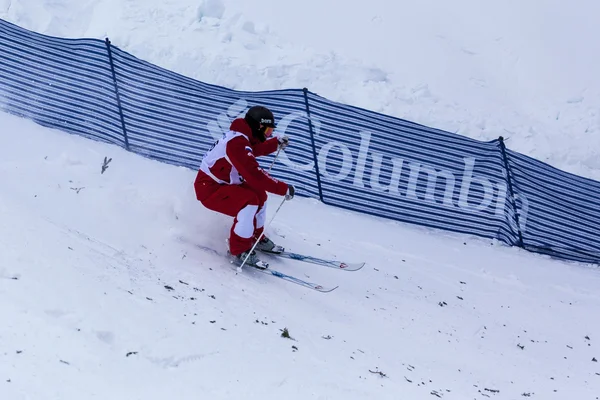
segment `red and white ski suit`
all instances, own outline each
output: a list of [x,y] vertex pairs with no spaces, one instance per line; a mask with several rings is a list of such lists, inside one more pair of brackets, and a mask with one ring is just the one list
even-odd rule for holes
[[278,139],[274,138],[261,142],[254,138],[250,126],[242,117],[233,121],[229,130],[204,157],[196,178],[194,185],[197,198],[206,208],[234,217],[229,239],[230,251],[233,255],[238,255],[252,248],[255,240],[263,232],[266,216],[266,209],[267,191],[282,196],[287,193],[288,185],[269,176],[258,164],[256,157],[270,154],[278,150]]

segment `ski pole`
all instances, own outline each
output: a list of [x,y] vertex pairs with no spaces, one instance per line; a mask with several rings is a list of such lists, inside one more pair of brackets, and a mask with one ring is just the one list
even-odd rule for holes
[[279,147],[279,148],[274,159],[271,164],[268,170],[268,172],[269,174],[276,161],[278,157],[281,150],[281,147]]
[[241,272],[242,268],[245,264],[247,260],[250,256],[261,239],[268,226],[270,226],[274,219],[286,200],[284,196],[283,200],[277,209],[275,213],[269,222],[264,228],[262,233],[261,233],[253,246],[247,255],[242,263],[237,269],[238,272]]

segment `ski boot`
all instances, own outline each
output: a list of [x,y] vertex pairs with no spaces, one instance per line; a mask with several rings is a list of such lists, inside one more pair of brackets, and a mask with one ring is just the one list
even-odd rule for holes
[[256,250],[267,253],[273,253],[278,254],[283,252],[284,248],[281,246],[276,245],[274,242],[267,237],[263,235],[261,239],[256,246]]
[[[245,265],[261,269],[267,269],[269,265],[265,262],[259,259],[259,258],[254,250],[250,254],[250,250],[244,252],[237,256],[233,256],[237,265],[240,265],[246,260]],[[247,256],[247,261],[246,258]]]

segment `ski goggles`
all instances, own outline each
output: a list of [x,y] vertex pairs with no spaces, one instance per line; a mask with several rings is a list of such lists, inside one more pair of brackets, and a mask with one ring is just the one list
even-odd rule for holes
[[273,127],[265,127],[264,130],[264,134],[266,138],[270,138],[272,136],[274,129]]

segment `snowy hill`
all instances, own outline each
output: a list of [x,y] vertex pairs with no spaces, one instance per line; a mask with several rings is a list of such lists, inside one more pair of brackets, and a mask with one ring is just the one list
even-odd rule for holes
[[[489,241],[442,234],[334,209],[301,197],[285,204],[268,232],[279,242],[294,251],[368,262],[360,272],[338,271],[293,261],[273,261],[277,269],[319,283],[341,287],[324,295],[247,269],[239,275],[227,261],[205,248],[224,251],[229,221],[203,209],[194,199],[192,185],[195,172],[147,160],[115,147],[39,127],[27,121],[2,115],[0,162],[0,283],[2,324],[0,328],[0,399],[241,399],[430,399],[433,395],[446,399],[485,398],[514,399],[526,394],[539,399],[596,399],[600,390],[600,368],[597,362],[600,324],[595,316],[600,306],[598,271],[503,247]],[[113,158],[102,174],[103,157]],[[281,199],[271,196],[271,212]],[[286,327],[294,340],[280,337]]]
[[[290,260],[273,260],[274,269],[339,289],[324,295],[248,269],[239,274],[222,256],[231,219],[206,211],[195,199],[192,184],[196,172],[151,161],[115,147],[39,127],[28,121],[0,113],[0,388],[0,399],[325,399],[599,399],[600,276],[596,267],[561,262],[489,241],[415,227],[344,211],[301,197],[285,203],[267,233],[292,251],[367,263],[359,272],[338,271]],[[485,7],[474,1],[461,0],[445,6],[434,2],[369,2],[368,9],[310,0],[296,6],[264,0],[151,1],[0,0],[0,17],[41,33],[69,37],[110,37],[114,44],[144,59],[204,81],[249,90],[308,86],[326,97],[482,139],[506,136],[508,146],[567,170],[600,180],[600,127],[599,110],[597,2],[583,1],[572,3],[507,1]],[[271,195],[268,221],[282,199]],[[105,157],[113,160],[103,172]],[[286,328],[291,338],[281,337]]]

